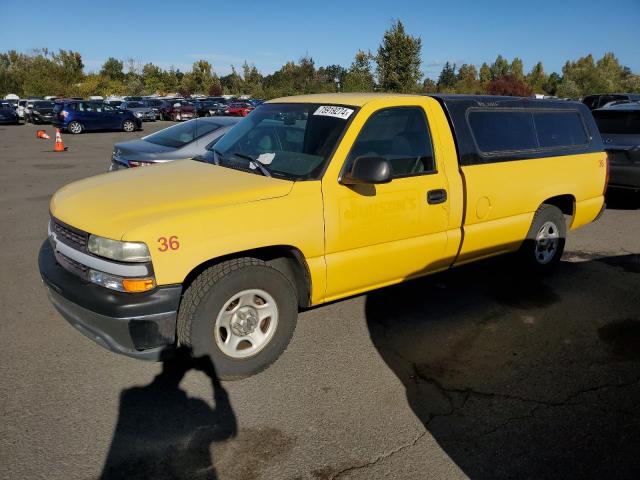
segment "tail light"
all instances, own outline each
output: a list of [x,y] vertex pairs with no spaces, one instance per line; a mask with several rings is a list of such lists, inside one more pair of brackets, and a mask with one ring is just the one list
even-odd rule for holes
[[143,167],[153,165],[153,162],[135,161],[129,161],[128,163],[131,168],[139,167]]
[[603,190],[603,195],[607,194],[606,193],[609,180],[610,170],[610,164],[609,155],[607,152],[605,160],[606,173],[605,176],[605,180]]

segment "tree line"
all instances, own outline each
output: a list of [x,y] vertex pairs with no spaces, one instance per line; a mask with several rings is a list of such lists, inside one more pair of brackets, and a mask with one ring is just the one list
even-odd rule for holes
[[540,61],[528,72],[524,71],[522,59],[516,57],[509,61],[500,54],[492,64],[484,63],[478,69],[475,65],[446,62],[436,81],[426,77],[421,70],[422,39],[408,34],[400,20],[395,20],[384,34],[376,52],[358,50],[350,66],[332,65],[316,67],[313,57],[305,56],[296,61],[289,61],[274,73],[263,75],[255,66],[246,62],[237,70],[233,65],[228,75],[217,75],[211,63],[206,60],[197,60],[187,73],[175,68],[164,69],[152,63],[142,65],[131,59],[125,61],[111,57],[105,61],[99,72],[85,73],[80,53],[66,50],[50,51],[45,48],[23,53],[12,50],[0,53],[0,96],[13,93],[23,97],[49,95],[73,97],[86,97],[92,95],[141,95],[178,93],[188,95],[197,93],[206,95],[243,94],[266,99],[291,95],[333,92],[385,91],[407,93],[454,93],[514,95],[527,96],[536,93],[569,98],[579,98],[587,94],[613,92],[640,92],[640,76],[623,66],[611,51],[597,60],[590,54],[575,61],[567,61],[560,72],[547,73]]

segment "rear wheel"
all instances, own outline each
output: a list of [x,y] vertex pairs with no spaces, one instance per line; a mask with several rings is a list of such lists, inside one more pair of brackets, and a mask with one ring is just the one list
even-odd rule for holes
[[177,329],[179,343],[191,348],[194,356],[209,355],[221,379],[239,379],[258,373],[274,362],[285,350],[294,332],[297,320],[297,301],[294,287],[291,282],[283,273],[262,261],[254,258],[239,258],[223,262],[204,271],[185,292],[178,316]]
[[68,124],[67,129],[70,133],[74,134],[78,134],[82,133],[83,129],[82,125],[78,122],[77,121],[73,121]]
[[566,235],[566,223],[562,213],[556,206],[544,204],[539,207],[534,216],[532,224],[526,238],[521,247],[518,253],[522,261],[526,266],[538,271],[543,272],[551,269],[559,262],[564,250]]
[[131,120],[125,120],[122,127],[123,131],[127,132],[131,132],[135,131],[135,123]]

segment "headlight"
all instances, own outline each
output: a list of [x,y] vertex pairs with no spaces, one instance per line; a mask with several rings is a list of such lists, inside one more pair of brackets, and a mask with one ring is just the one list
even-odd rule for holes
[[94,235],[90,235],[88,243],[88,250],[93,254],[118,261],[129,262],[147,262],[151,260],[149,250],[146,244],[141,242],[126,242],[113,240]]
[[136,112],[135,115],[137,117],[141,117],[143,114],[140,112]]
[[89,271],[89,280],[93,283],[112,290],[131,293],[138,293],[150,290],[156,287],[154,277],[142,278],[125,278],[91,269]]

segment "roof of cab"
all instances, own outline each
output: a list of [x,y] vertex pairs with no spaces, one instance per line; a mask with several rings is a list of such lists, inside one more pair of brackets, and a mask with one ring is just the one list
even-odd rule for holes
[[384,98],[399,97],[405,97],[410,96],[415,97],[419,95],[412,95],[392,93],[326,93],[322,94],[314,94],[283,97],[270,100],[265,103],[310,103],[338,105],[344,105],[360,107],[371,101]]

